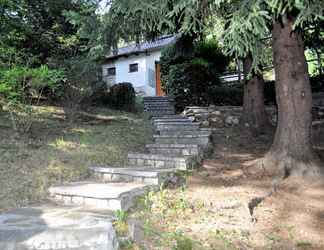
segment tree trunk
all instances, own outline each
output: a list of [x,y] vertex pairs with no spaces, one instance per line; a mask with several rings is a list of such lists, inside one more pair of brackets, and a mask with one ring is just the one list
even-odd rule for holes
[[243,67],[245,79],[244,84],[243,112],[241,120],[242,125],[250,128],[253,133],[260,134],[267,126],[268,128],[269,123],[265,109],[264,100],[264,82],[263,78],[261,74],[256,74],[252,72],[251,73],[250,77],[247,77],[250,73],[252,65],[252,58],[253,57],[249,56],[244,59],[243,63]]
[[311,134],[312,116],[311,112],[312,106],[312,96],[306,60],[304,53],[304,46],[301,33],[293,29],[294,18],[289,18],[282,21],[275,21],[272,31],[273,43],[273,52],[276,81],[276,95],[278,107],[278,122],[274,140],[270,150],[265,159],[271,160],[272,164],[266,164],[265,167],[271,168],[286,177],[291,175],[298,176],[318,176],[322,170],[319,166],[319,158],[312,149]]

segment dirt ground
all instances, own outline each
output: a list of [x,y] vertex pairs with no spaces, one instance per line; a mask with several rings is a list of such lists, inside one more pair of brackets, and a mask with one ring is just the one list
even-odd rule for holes
[[[146,235],[144,243],[144,249],[160,249],[195,250],[230,249],[324,249],[324,186],[314,184],[304,183],[300,180],[287,180],[280,184],[274,193],[260,202],[255,198],[267,196],[273,185],[273,179],[250,171],[250,166],[256,159],[261,158],[270,146],[272,133],[255,138],[243,132],[238,128],[225,128],[217,130],[213,138],[215,146],[213,155],[208,159],[204,161],[203,166],[188,178],[187,187],[170,191],[160,191],[158,194],[145,198],[151,202],[148,211],[143,210],[140,214],[141,219],[145,221]],[[324,129],[317,128],[314,132],[314,144],[320,155],[324,145]]]

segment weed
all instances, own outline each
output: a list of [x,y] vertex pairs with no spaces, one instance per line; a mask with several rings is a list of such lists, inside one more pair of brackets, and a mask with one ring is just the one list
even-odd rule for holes
[[303,249],[307,249],[312,247],[312,243],[307,241],[299,241],[296,243],[296,247]]
[[128,216],[128,213],[122,210],[118,210],[114,212],[115,220],[113,223],[115,229],[118,236],[127,236],[129,231],[127,220]]

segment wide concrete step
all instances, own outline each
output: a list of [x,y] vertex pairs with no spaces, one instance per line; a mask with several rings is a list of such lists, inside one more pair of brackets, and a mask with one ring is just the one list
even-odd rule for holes
[[184,116],[175,114],[171,115],[165,115],[157,117],[154,117],[153,115],[152,119],[153,121],[157,119],[179,119],[184,118]]
[[177,170],[173,168],[171,169],[162,169],[150,168],[136,167],[115,168],[109,167],[92,167],[91,169],[95,176],[98,181],[105,182],[133,182],[149,184],[154,185],[160,185],[164,183],[174,176],[174,175]]
[[153,122],[156,123],[175,123],[173,122],[180,123],[192,123],[192,121],[190,119],[186,118],[159,118],[157,119],[153,119]]
[[149,153],[154,154],[166,155],[171,156],[199,156],[202,152],[200,151],[202,151],[199,145],[195,144],[146,144],[146,149]]
[[181,130],[160,130],[159,133],[160,135],[171,136],[184,136],[188,135],[197,136],[209,136],[213,133],[211,131],[199,130],[201,129],[193,130],[183,130],[179,129]]
[[163,101],[161,102],[165,101],[170,102],[174,101],[174,98],[165,96],[152,96],[150,97],[144,97],[143,99],[144,103],[151,102],[159,102]]
[[168,106],[172,107],[174,106],[172,102],[148,102],[150,103],[146,102],[145,105],[146,106],[153,107],[164,106]]
[[176,135],[153,135],[155,143],[160,144],[196,144],[200,145],[204,148],[208,147],[210,143],[210,136],[206,136],[188,135],[180,135],[182,136]]
[[50,198],[55,201],[61,203],[65,205],[74,205],[92,208],[97,209],[103,209],[115,211],[116,210],[127,210],[133,206],[134,201],[136,197],[143,195],[148,191],[154,188],[154,185],[150,185],[138,183],[127,183],[123,182],[113,183],[107,183],[107,184],[92,182],[77,182],[66,185],[51,187],[49,190]]
[[128,161],[130,166],[161,168],[173,168],[181,170],[186,170],[191,169],[195,167],[196,163],[192,158],[188,157],[179,157],[154,154],[133,153],[129,153],[128,156]]
[[158,123],[154,123],[154,125],[155,129],[159,131],[164,130],[181,130],[179,129],[186,130],[195,130],[199,129],[200,125],[200,123],[196,123],[192,122],[188,123],[189,122],[156,122]]
[[0,250],[92,250],[96,249],[115,250],[119,249],[118,244],[118,240],[112,224],[112,214],[106,211],[98,212],[91,211],[78,208],[59,206],[49,204],[44,206],[15,209],[7,212],[0,215]]
[[150,111],[145,111],[147,112],[153,117],[159,117],[167,115],[174,115],[175,113],[175,111],[173,110],[148,110]]

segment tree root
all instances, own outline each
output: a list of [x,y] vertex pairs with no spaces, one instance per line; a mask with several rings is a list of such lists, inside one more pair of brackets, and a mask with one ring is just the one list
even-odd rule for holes
[[262,174],[269,176],[281,179],[285,179],[289,177],[294,177],[303,179],[311,181],[323,179],[324,173],[324,165],[316,154],[312,154],[306,159],[298,159],[288,156],[285,152],[281,153],[278,152],[274,153],[270,151],[262,158],[257,161],[256,162],[253,167],[264,173]]
[[249,212],[252,220],[252,222],[257,222],[257,218],[255,217],[254,216],[254,209],[267,198],[271,196],[276,192],[278,188],[279,182],[278,180],[274,180],[272,183],[272,185],[271,190],[264,195],[259,197],[252,198],[248,203]]

